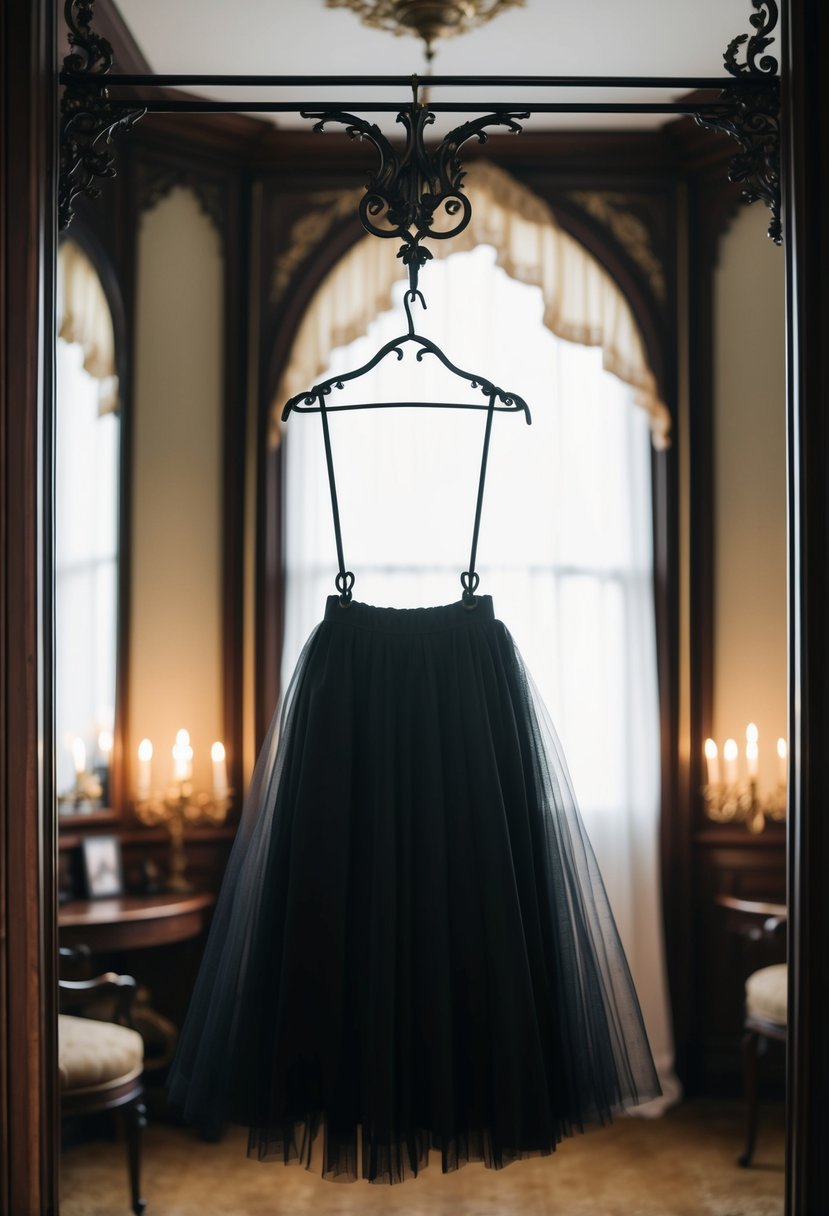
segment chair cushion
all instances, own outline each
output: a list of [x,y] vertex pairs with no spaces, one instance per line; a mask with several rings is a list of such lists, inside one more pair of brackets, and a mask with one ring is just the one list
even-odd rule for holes
[[746,982],[746,1009],[749,1017],[756,1017],[783,1026],[787,1025],[787,964],[778,964],[763,968],[750,975]]
[[143,1040],[137,1032],[117,1024],[68,1015],[60,1015],[58,1031],[59,1049],[59,1074],[62,1091],[93,1088],[120,1080],[129,1080],[143,1071]]

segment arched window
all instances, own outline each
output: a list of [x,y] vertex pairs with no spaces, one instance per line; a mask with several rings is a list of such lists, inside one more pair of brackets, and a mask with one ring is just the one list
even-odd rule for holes
[[57,354],[55,577],[57,786],[61,812],[89,811],[110,805],[109,779],[115,721],[116,686],[120,429],[112,315],[95,267],[78,245],[67,241],[61,248],[58,261],[59,331]]
[[[532,428],[518,416],[497,415],[494,425],[477,563],[481,586],[516,639],[560,732],[588,830],[593,840],[636,981],[668,1105],[676,1095],[660,918],[659,835],[660,750],[653,570],[651,458],[653,439],[665,440],[665,418],[645,366],[625,382],[607,369],[608,342],[582,346],[553,333],[544,289],[506,274],[494,246],[480,245],[429,264],[421,279],[429,310],[418,316],[418,331],[435,337],[454,362],[524,396],[533,412]],[[463,410],[374,410],[329,415],[347,565],[356,574],[355,599],[380,606],[423,606],[448,603],[460,597],[459,573],[467,568],[485,414]],[[336,557],[319,416],[292,416],[285,435],[285,622],[283,688],[334,584]],[[356,392],[349,385],[336,400],[471,399],[434,360],[385,360]],[[333,347],[324,376],[352,369],[404,330],[401,278],[365,335]],[[317,298],[315,319],[326,318],[326,301]]]
[[[424,279],[428,308],[418,329],[437,336],[453,361],[523,395],[533,412],[532,428],[518,416],[495,416],[477,565],[483,591],[494,594],[496,610],[514,634],[560,731],[583,809],[590,816],[614,816],[620,804],[658,797],[658,732],[651,521],[651,439],[647,415],[633,403],[633,390],[603,368],[600,351],[558,339],[543,325],[541,290],[515,281],[495,264],[495,249],[483,245],[429,266]],[[358,411],[330,416],[347,565],[356,575],[355,598],[376,604],[402,607],[445,603],[460,597],[459,574],[468,561],[485,414],[468,411]],[[293,416],[286,446],[286,626],[283,677],[286,681],[333,585],[335,552],[320,422],[316,416]],[[374,373],[369,389],[346,399],[472,399],[434,360],[386,360]],[[357,366],[401,330],[403,281],[395,287],[395,307],[378,316],[365,336],[334,350],[327,376]]]

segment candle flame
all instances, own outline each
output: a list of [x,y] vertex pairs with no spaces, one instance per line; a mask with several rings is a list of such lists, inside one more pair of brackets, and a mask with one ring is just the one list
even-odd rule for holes
[[224,745],[219,741],[215,741],[211,747],[211,759],[215,762],[224,760],[226,755]]
[[787,741],[782,737],[777,740],[777,753],[780,759],[786,760],[787,756]]
[[746,730],[746,740],[748,745],[756,746],[759,739],[759,734],[757,726],[753,723],[748,723]]
[[76,773],[80,774],[85,771],[86,763],[86,750],[84,742],[81,738],[77,737],[72,742],[71,749]]
[[113,747],[113,733],[109,730],[100,730],[98,737],[98,744],[99,748],[102,753],[110,753]]
[[724,745],[723,754],[725,759],[731,761],[736,760],[738,756],[738,746],[736,740],[732,739],[727,739]]
[[716,742],[713,739],[709,738],[705,740],[704,749],[705,757],[710,760],[716,759],[718,755],[718,750]]
[[186,729],[182,728],[177,732],[176,739],[176,744],[180,747],[187,748],[190,744],[190,734]]
[[146,762],[151,760],[153,756],[153,746],[151,741],[147,737],[140,742],[138,749],[138,756],[139,760]]

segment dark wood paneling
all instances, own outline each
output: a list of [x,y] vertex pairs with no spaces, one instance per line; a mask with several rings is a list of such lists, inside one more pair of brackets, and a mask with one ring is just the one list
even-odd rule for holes
[[791,754],[790,901],[789,1108],[787,1171],[787,1214],[806,1216],[829,1211],[829,933],[827,874],[829,870],[829,520],[829,225],[829,77],[824,60],[829,39],[829,6],[817,0],[791,0],[785,9],[784,100],[784,207],[787,268],[789,443],[791,682],[790,723]]
[[58,1132],[57,1069],[54,783],[51,741],[53,735],[52,452],[54,359],[55,171],[56,84],[53,9],[51,4],[5,4],[0,11],[0,49],[3,85],[0,121],[0,335],[0,510],[2,514],[0,554],[0,933],[0,1208],[11,1216],[51,1213],[56,1209]]

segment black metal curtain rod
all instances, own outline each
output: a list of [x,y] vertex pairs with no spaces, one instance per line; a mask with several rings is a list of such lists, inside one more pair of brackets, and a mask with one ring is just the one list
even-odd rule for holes
[[[600,76],[427,75],[423,76],[379,75],[249,75],[108,73],[106,87],[175,87],[179,86],[327,88],[332,87],[385,87],[409,89],[416,85],[422,87],[565,88],[615,89],[632,88],[659,89],[722,89],[733,83],[733,77],[725,75],[716,77]],[[62,83],[73,83],[88,78],[87,74],[64,70],[60,73]]]
[[[233,113],[295,113],[303,116],[312,112],[345,111],[352,113],[397,114],[406,106],[399,101],[319,101],[298,101],[294,99],[283,101],[236,101],[175,99],[111,98],[108,103],[111,110],[132,112],[139,108],[145,113],[181,113],[204,114]],[[700,102],[620,102],[616,103],[574,102],[514,102],[485,100],[472,102],[428,102],[428,112],[453,114],[495,112],[550,113],[698,114],[701,108]],[[734,104],[728,101],[706,101],[704,107],[706,112],[727,114],[733,112]]]

